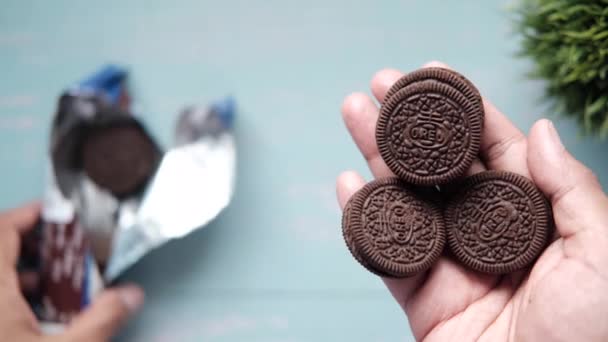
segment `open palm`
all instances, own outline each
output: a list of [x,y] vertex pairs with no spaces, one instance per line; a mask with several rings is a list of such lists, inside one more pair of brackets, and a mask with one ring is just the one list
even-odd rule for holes
[[[541,120],[533,125],[528,138],[489,102],[484,98],[485,119],[480,155],[468,172],[472,174],[490,169],[511,171],[532,179],[552,203],[556,228],[556,238],[532,267],[524,272],[501,276],[480,274],[465,268],[448,256],[442,256],[432,269],[423,274],[403,279],[384,279],[387,286],[406,314],[416,339],[428,341],[608,341],[608,200],[595,176],[564,149],[552,124],[547,120]],[[353,93],[345,99],[342,110],[345,123],[375,177],[393,176],[380,156],[375,140],[375,128],[379,108],[370,97],[361,93]],[[338,202],[343,207],[352,194],[366,183],[356,172],[344,172],[337,180]],[[377,73],[371,83],[372,94],[381,103],[390,86],[404,74],[388,68]],[[438,62],[431,62],[424,66],[448,67]]]

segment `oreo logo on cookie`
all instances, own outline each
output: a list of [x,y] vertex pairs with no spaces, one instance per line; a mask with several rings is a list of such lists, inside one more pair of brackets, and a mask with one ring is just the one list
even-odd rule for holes
[[441,147],[447,143],[451,135],[448,129],[440,123],[428,120],[430,121],[424,121],[418,122],[409,128],[407,134],[411,143],[419,147],[429,149],[433,149]]

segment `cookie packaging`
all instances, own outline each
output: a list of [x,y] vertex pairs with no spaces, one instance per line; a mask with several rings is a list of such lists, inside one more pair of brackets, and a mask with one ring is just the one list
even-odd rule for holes
[[[232,128],[235,112],[234,99],[228,98],[213,103],[207,108],[194,106],[184,108],[176,117],[172,145],[163,149],[145,125],[150,118],[136,114],[127,83],[127,71],[117,66],[106,66],[91,76],[64,91],[60,96],[52,124],[39,238],[40,293],[32,304],[36,313],[43,322],[67,323],[93,300],[96,295],[151,250],[204,227],[230,203],[235,182],[236,148]],[[109,127],[122,127],[120,138],[107,134],[106,141],[93,149],[97,154],[92,162],[84,161],[83,147],[93,134]],[[131,142],[129,132],[137,132],[138,143]],[[125,182],[124,177],[137,177]],[[125,159],[136,155],[138,160]],[[120,187],[109,186],[116,182]],[[143,152],[142,143],[147,147]]]

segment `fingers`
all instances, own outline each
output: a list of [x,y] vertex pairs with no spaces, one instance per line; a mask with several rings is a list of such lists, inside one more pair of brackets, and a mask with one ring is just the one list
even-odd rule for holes
[[34,226],[39,216],[40,206],[37,202],[10,210],[4,213],[0,214],[0,272],[1,276],[0,281],[12,287],[18,287],[18,282],[17,275],[15,269],[19,252],[20,244],[20,234],[25,232]]
[[0,227],[0,284],[7,286],[12,289],[14,288],[18,289],[19,285],[16,270],[17,259],[19,252],[20,238],[16,230],[1,226]]
[[369,167],[375,177],[385,177],[393,175],[384,162],[379,153],[375,138],[375,133],[376,123],[378,116],[378,108],[371,98],[365,94],[361,93],[353,93],[344,100],[342,107],[342,113],[344,122],[352,137],[362,154],[367,161]]
[[564,148],[552,123],[547,120],[540,120],[530,130],[527,162],[533,179],[536,184],[551,201],[557,230],[560,235],[567,239],[582,233],[588,243],[604,243],[608,224],[608,201],[597,179],[590,170],[578,161]]
[[361,188],[365,185],[365,180],[357,173],[353,171],[346,171],[339,175],[337,179],[336,186],[336,190],[338,202],[342,210],[352,195]]
[[379,103],[383,103],[386,95],[391,86],[399,80],[404,74],[398,70],[392,69],[383,69],[376,73],[372,78],[370,87],[374,96]]
[[106,341],[113,337],[118,330],[127,320],[132,315],[140,308],[144,300],[144,293],[140,288],[134,285],[127,285],[103,291],[95,300],[91,306],[78,316],[74,320],[65,332],[64,338],[70,341]]
[[[370,85],[372,92],[376,99],[380,103],[384,103],[384,98],[392,85],[397,82],[400,78],[404,76],[404,73],[395,69],[388,68],[378,71],[372,78],[371,85]],[[451,69],[448,65],[437,61],[433,61],[426,63],[422,66],[423,68],[436,67]]]
[[480,151],[481,158],[489,169],[504,170],[520,174],[529,178],[531,177],[527,165],[527,140],[524,134],[505,116],[491,103],[487,100],[483,99],[485,115],[483,131],[481,142]]
[[[404,76],[404,73],[395,69],[388,68],[379,71],[373,76],[370,85],[372,92],[376,99],[379,103],[383,103],[384,99],[390,88],[395,83],[402,77]],[[434,67],[440,67],[448,69],[452,69],[450,67],[443,63],[435,61],[430,62],[426,63],[422,66],[423,68]]]
[[0,227],[11,227],[15,229],[20,232],[25,232],[32,228],[36,223],[39,218],[40,210],[40,202],[33,202],[17,208],[12,209],[4,213],[0,214]]

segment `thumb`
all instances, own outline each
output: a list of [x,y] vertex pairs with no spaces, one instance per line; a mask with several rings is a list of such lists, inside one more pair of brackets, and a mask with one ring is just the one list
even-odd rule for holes
[[119,328],[126,322],[128,318],[140,308],[143,303],[144,297],[144,293],[138,286],[132,285],[127,285],[106,290],[97,296],[91,306],[74,319],[74,320],[67,329],[64,336],[68,341],[105,341],[113,337]]
[[[550,120],[543,119],[537,122],[530,131],[528,142],[528,156],[527,163],[533,179],[536,184],[551,201],[557,232],[569,245],[563,247],[570,248],[572,253],[577,251],[584,255],[588,251],[606,250],[605,246],[608,246],[608,200],[601,187],[596,177],[590,170],[577,160],[563,147],[558,134]],[[590,246],[599,247],[589,249]]]

